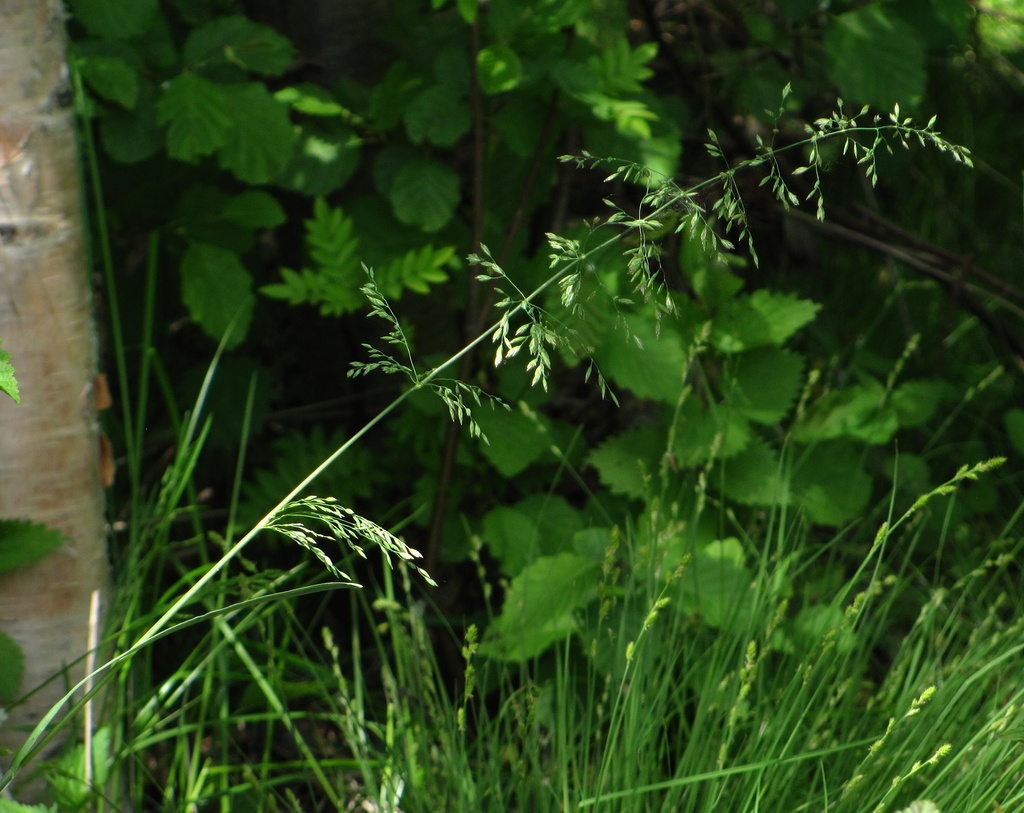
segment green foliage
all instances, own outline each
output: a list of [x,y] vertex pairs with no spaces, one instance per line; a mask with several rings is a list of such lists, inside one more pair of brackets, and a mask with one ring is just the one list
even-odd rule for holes
[[0,519],[0,573],[7,573],[18,568],[28,565],[41,559],[64,544],[64,539],[61,533],[44,525],[26,520]]
[[12,398],[16,403],[20,403],[20,395],[15,375],[15,371],[10,356],[2,347],[2,343],[0,343],[0,390]]

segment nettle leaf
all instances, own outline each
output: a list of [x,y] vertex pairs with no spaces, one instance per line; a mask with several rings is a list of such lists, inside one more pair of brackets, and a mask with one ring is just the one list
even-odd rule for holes
[[[24,656],[20,648],[14,640],[4,633],[0,632],[0,685],[0,705],[7,705],[14,701],[19,695],[24,673]],[[49,811],[45,806],[42,810]]]
[[677,465],[688,468],[701,465],[712,459],[725,460],[740,454],[751,441],[752,433],[748,420],[741,412],[724,403],[707,406],[691,395],[676,412],[675,439],[672,451]]
[[140,86],[138,72],[124,59],[115,55],[96,55],[80,56],[77,61],[78,68],[89,87],[98,95],[105,99],[115,102],[125,109],[133,109],[138,99]]
[[473,416],[489,442],[480,447],[481,454],[505,477],[514,477],[543,456],[551,445],[549,433],[551,421],[540,415],[535,421],[521,411],[509,411],[489,405],[474,410]]
[[776,453],[760,438],[754,437],[745,449],[723,464],[723,473],[720,480],[724,496],[743,505],[769,507],[784,506],[791,502],[791,489]]
[[189,162],[194,162],[201,157],[212,154],[227,143],[228,132],[236,125],[228,109],[225,87],[194,74],[183,74],[171,80],[157,106],[157,119],[160,124],[167,124],[167,150],[170,157]]
[[219,162],[222,168],[230,170],[238,179],[251,184],[268,183],[288,165],[296,135],[285,105],[275,99],[265,86],[257,82],[226,86],[223,90],[223,101],[233,124],[225,133],[224,143],[219,152]]
[[782,420],[795,402],[801,386],[804,361],[798,354],[778,348],[761,348],[739,355],[727,378],[725,400],[743,416],[757,423],[772,425]]
[[426,232],[438,231],[450,221],[460,197],[460,180],[458,174],[443,163],[425,158],[417,158],[406,163],[395,175],[389,197],[396,217],[402,223],[419,228]]
[[898,17],[893,7],[879,4],[871,4],[837,16],[830,23],[824,37],[827,72],[846,100],[872,105],[884,110],[892,110],[895,104],[910,108],[920,104],[926,85],[925,48],[915,29]]
[[222,212],[224,218],[236,224],[252,228],[263,228],[268,229],[277,227],[286,221],[287,217],[282,207],[273,196],[263,190],[249,190],[233,197],[225,205]]
[[193,70],[219,64],[231,64],[253,72],[274,76],[282,74],[294,60],[297,52],[287,38],[268,26],[256,23],[241,14],[216,19],[191,32],[183,48],[183,60],[186,66]]
[[62,533],[43,524],[27,520],[7,519],[0,519],[0,573],[6,573],[33,563],[41,559],[64,544],[64,538]]
[[472,123],[470,109],[459,92],[448,85],[437,84],[419,93],[405,108],[404,119],[407,133],[411,142],[417,144],[424,142],[445,147],[454,145],[460,138],[468,132]]
[[857,439],[876,445],[888,442],[900,427],[896,412],[885,400],[884,388],[878,381],[868,380],[861,384],[830,392],[811,405],[801,420],[793,427],[792,436],[796,441],[807,442],[845,438]]
[[682,613],[700,615],[708,626],[715,628],[731,628],[742,627],[750,622],[753,608],[753,596],[751,592],[752,575],[744,566],[745,556],[740,543],[734,536],[724,540],[716,541],[699,550],[682,573],[677,583],[681,601],[674,606]]
[[127,39],[140,35],[156,21],[158,6],[157,0],[68,0],[72,16],[78,22],[93,36],[109,39]]
[[508,46],[501,44],[481,49],[477,56],[477,67],[480,84],[485,93],[494,95],[510,91],[517,87],[521,79],[522,73],[522,64],[517,54]]
[[938,380],[919,380],[908,382],[896,388],[892,393],[889,399],[901,427],[914,427],[923,425],[931,419],[950,393],[950,386],[945,382]]
[[668,326],[662,326],[660,338],[652,315],[630,314],[607,335],[595,354],[595,358],[603,374],[618,385],[630,390],[639,397],[674,404],[679,396],[686,357],[682,341],[678,334]]
[[252,278],[236,253],[212,244],[192,243],[186,252],[181,265],[182,287],[182,299],[191,317],[210,337],[219,342],[230,328],[232,332],[225,345],[230,349],[238,345],[246,336],[252,319],[254,302]]
[[13,399],[16,403],[20,403],[20,394],[15,375],[15,371],[9,354],[3,350],[2,343],[0,339],[0,392],[5,393]]
[[313,197],[324,196],[343,187],[358,167],[360,158],[360,140],[352,129],[341,121],[329,119],[302,124],[290,161],[276,180],[278,184],[305,195]]
[[770,292],[762,289],[749,296],[728,300],[714,319],[710,342],[723,353],[735,353],[767,345],[780,346],[802,327],[814,319],[820,305],[809,300],[799,299],[792,294]]
[[666,440],[664,431],[657,426],[647,426],[625,432],[606,440],[589,455],[588,462],[596,469],[603,484],[612,492],[639,499],[646,495],[645,476],[653,474],[657,471],[659,459],[665,450]]
[[517,575],[509,585],[500,615],[490,624],[479,648],[480,654],[493,659],[521,662],[538,656],[551,646],[575,632],[577,628],[576,612],[595,598],[600,574],[598,561],[572,553],[563,553],[558,555],[540,558]]
[[797,452],[791,483],[794,505],[801,507],[811,522],[829,526],[838,526],[856,518],[863,512],[870,498],[872,481],[861,467],[862,454],[857,445],[842,440],[815,445],[805,453]]
[[489,550],[500,562],[503,574],[513,576],[540,557],[554,555],[571,549],[574,535],[583,528],[579,513],[563,497],[532,494],[512,507],[504,506],[494,509],[484,518],[482,534]]

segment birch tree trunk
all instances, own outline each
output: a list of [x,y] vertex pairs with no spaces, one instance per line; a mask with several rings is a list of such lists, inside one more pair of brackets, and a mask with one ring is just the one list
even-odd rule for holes
[[[63,670],[86,653],[90,594],[107,584],[103,492],[99,467],[99,433],[94,392],[97,352],[84,239],[71,95],[67,77],[63,6],[59,0],[0,0],[0,336],[16,367],[22,404],[0,398],[0,518],[31,519],[63,532],[65,546],[35,564],[0,576],[0,629],[19,644],[26,659],[22,695]],[[0,730],[0,747],[16,749],[34,724],[85,670],[81,663],[24,704],[14,708]]]

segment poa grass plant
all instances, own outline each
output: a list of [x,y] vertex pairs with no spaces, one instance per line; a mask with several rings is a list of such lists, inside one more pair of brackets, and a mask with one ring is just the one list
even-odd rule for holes
[[[431,391],[477,436],[482,391],[444,375],[463,355],[492,340],[498,363],[524,356],[535,385],[547,383],[556,350],[579,351],[578,341],[538,304],[548,289],[577,317],[589,257],[619,241],[619,231],[596,250],[552,235],[552,272],[535,291],[523,292],[486,253],[477,258],[486,281],[501,289],[499,321],[439,367],[419,370],[398,319],[371,279],[365,288],[374,315],[388,324],[384,341],[354,373],[389,372],[406,376],[408,389],[299,484],[251,531],[235,538],[238,486],[222,533],[212,532],[200,511],[192,476],[210,423],[202,417],[205,396],[177,420],[177,454],[155,489],[141,482],[142,428],[150,386],[161,381],[159,364],[143,351],[136,376],[128,376],[125,339],[115,334],[125,405],[132,498],[108,645],[114,653],[97,675],[103,729],[50,771],[60,809],[469,811],[931,810],[1012,810],[1024,793],[1021,751],[1021,604],[1014,563],[1021,551],[1010,526],[989,557],[951,586],[937,586],[916,569],[911,552],[932,526],[918,519],[997,462],[967,466],[901,513],[821,541],[784,501],[769,506],[755,533],[739,521],[702,474],[678,483],[664,466],[647,481],[658,493],[637,516],[612,528],[596,553],[593,594],[575,609],[572,625],[550,645],[525,657],[495,657],[484,632],[496,615],[464,629],[430,626],[430,577],[416,567],[417,554],[396,534],[326,499],[303,496],[308,483],[416,392]],[[726,227],[747,240],[745,212],[730,168],[719,177],[726,190],[710,214],[672,184],[649,187],[646,216],[613,215],[612,224],[639,235],[626,260],[638,298],[659,299],[659,315],[669,320],[675,308],[657,276],[657,250],[650,236],[670,213],[716,251],[729,250]],[[888,125],[839,116],[819,121],[808,140],[810,171],[817,173],[821,140],[840,136],[871,174],[886,133],[903,143],[913,136],[969,159],[927,127],[917,131],[895,111]],[[386,563],[364,590],[352,591],[352,628],[335,630],[325,614],[329,594],[353,583],[365,541],[384,552]],[[246,548],[262,531],[277,531],[319,559],[276,570],[246,559]],[[706,521],[727,530],[711,555],[685,531]],[[779,200],[795,203],[768,150],[751,164],[764,165]],[[616,167],[612,178],[651,181],[639,167]],[[496,584],[478,558],[483,595],[510,585]],[[848,548],[862,552],[848,572],[829,568],[830,560],[849,562]],[[45,720],[17,764],[47,735]],[[153,329],[151,285],[143,333]],[[459,654],[455,681],[447,652]],[[327,547],[332,538],[343,544],[340,556]],[[567,470],[584,481],[562,449]],[[117,293],[108,255],[109,289]],[[172,416],[178,409],[163,387]]]

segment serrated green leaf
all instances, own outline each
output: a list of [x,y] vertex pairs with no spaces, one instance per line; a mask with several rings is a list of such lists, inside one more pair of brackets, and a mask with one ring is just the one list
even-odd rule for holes
[[279,75],[285,71],[295,58],[296,52],[289,40],[269,26],[256,23],[241,14],[216,19],[191,32],[183,48],[183,61],[190,69],[195,70],[219,64],[231,64],[253,72],[274,76]]
[[6,573],[33,563],[41,559],[64,544],[64,538],[61,532],[45,525],[27,520],[7,519],[0,519],[0,573]]
[[805,454],[797,450],[791,484],[793,503],[804,511],[811,522],[829,526],[839,526],[860,516],[867,505],[871,492],[871,479],[861,468],[861,453],[855,445],[841,441],[817,444]]
[[754,422],[769,425],[774,424],[782,420],[794,403],[801,387],[804,359],[797,354],[778,348],[769,347],[756,349],[738,356],[725,385],[727,403],[745,417]]
[[624,318],[624,330],[619,325],[607,336],[594,355],[603,374],[618,385],[627,388],[639,397],[674,404],[681,390],[684,365],[686,360],[682,342],[674,330],[664,325],[659,338],[653,315],[631,314]]
[[750,572],[743,566],[744,556],[742,547],[735,537],[716,541],[698,551],[689,565],[684,569],[677,582],[680,598],[677,609],[684,614],[699,614],[708,626],[715,628],[727,628],[746,625],[751,619],[753,597],[750,590],[752,579]]
[[115,102],[126,109],[132,109],[136,104],[139,93],[139,76],[136,70],[119,56],[96,54],[78,58],[78,67],[84,79],[91,89],[103,98]]
[[68,0],[72,16],[78,22],[93,36],[110,39],[128,39],[142,34],[157,18],[158,5],[157,0]]
[[604,441],[589,455],[588,461],[597,471],[603,484],[613,492],[635,498],[642,498],[647,494],[643,477],[656,473],[660,457],[667,444],[664,431],[654,426],[647,426],[619,434]]
[[0,706],[7,705],[16,699],[19,695],[24,672],[24,656],[19,646],[5,633],[0,632]]
[[199,158],[213,153],[226,144],[229,131],[236,126],[229,111],[225,88],[195,74],[183,74],[172,79],[157,105],[157,119],[159,123],[168,125],[167,136],[167,149],[170,157],[193,163]]
[[15,371],[9,354],[3,350],[2,343],[0,339],[0,392],[4,392],[13,399],[16,403],[20,403],[20,394],[15,375]]
[[754,437],[743,451],[725,461],[723,465],[724,471],[720,480],[723,492],[729,499],[744,505],[770,507],[783,506],[790,503],[790,487],[777,455],[762,439]]
[[331,92],[320,86],[307,83],[282,88],[275,93],[276,98],[296,111],[305,115],[321,117],[336,117],[348,115],[347,109],[338,102]]
[[577,628],[576,611],[590,602],[596,594],[599,570],[597,561],[572,553],[565,553],[554,556],[540,558],[514,578],[509,585],[500,614],[488,627],[478,652],[486,657],[516,662],[526,661],[541,654],[553,644],[572,634]]
[[374,88],[370,105],[370,114],[377,129],[384,130],[390,129],[401,122],[407,105],[416,95],[423,82],[423,77],[412,69],[402,60],[393,63],[384,77]]
[[474,411],[474,417],[489,442],[480,447],[481,454],[506,478],[514,477],[545,454],[551,442],[543,427],[550,422],[543,418],[541,427],[520,410],[509,411],[485,406]]
[[532,495],[511,507],[504,506],[491,510],[484,519],[482,535],[490,553],[500,562],[502,571],[506,576],[514,576],[529,564],[541,557],[553,555],[571,549],[573,535],[583,528],[579,512],[560,496]]
[[845,438],[857,439],[876,445],[888,442],[899,428],[896,412],[889,403],[885,403],[883,386],[876,381],[868,380],[863,383],[831,392],[812,404],[803,417],[793,428],[792,433],[794,439],[801,442],[812,442]]
[[182,287],[182,299],[189,311],[190,316],[212,339],[219,342],[230,328],[231,332],[226,344],[229,349],[238,345],[247,334],[252,318],[254,303],[252,279],[237,254],[221,247],[205,243],[193,243],[187,250],[181,265]]
[[898,16],[893,6],[874,3],[837,16],[831,20],[824,37],[827,72],[846,100],[874,106],[884,111],[892,110],[897,103],[906,108],[916,107],[922,99],[926,84],[925,49],[916,31]]
[[745,450],[752,439],[752,432],[747,418],[727,404],[706,406],[693,395],[676,412],[675,439],[673,450],[676,465],[685,468],[700,466],[712,459],[727,460]]
[[281,103],[260,83],[246,83],[224,87],[222,95],[225,109],[234,124],[225,133],[224,143],[219,152],[219,164],[243,181],[252,184],[266,183],[274,179],[289,162],[296,135],[289,119],[286,106]]
[[108,155],[115,161],[128,164],[142,161],[155,155],[164,145],[164,132],[157,119],[157,107],[154,88],[145,83],[140,86],[139,95],[133,110],[111,108],[99,121],[100,140]]
[[890,397],[890,402],[896,414],[900,427],[914,427],[926,424],[934,415],[945,399],[950,390],[949,385],[939,380],[919,380],[906,382],[895,389]]
[[430,159],[418,158],[406,163],[396,174],[389,196],[396,217],[402,223],[419,228],[426,232],[434,232],[446,225],[453,215],[460,196],[460,180],[458,175],[445,164]]
[[481,49],[477,56],[477,67],[480,84],[485,93],[493,95],[510,91],[517,87],[522,78],[522,64],[517,54],[508,46],[501,44]]
[[773,292],[762,289],[749,296],[728,300],[714,319],[710,342],[723,353],[734,353],[768,345],[780,346],[802,327],[814,319],[820,306],[812,301],[800,299],[790,294]]
[[237,224],[252,228],[260,228],[269,229],[280,225],[286,221],[287,217],[282,207],[273,196],[263,190],[249,190],[231,198],[223,208],[223,218]]
[[439,84],[426,89],[410,101],[405,109],[404,120],[409,140],[416,145],[425,141],[436,146],[452,146],[469,131],[471,124],[471,116],[469,108],[464,100],[448,86]]

